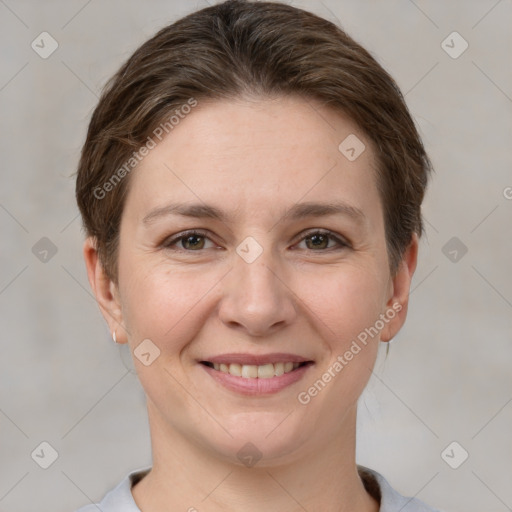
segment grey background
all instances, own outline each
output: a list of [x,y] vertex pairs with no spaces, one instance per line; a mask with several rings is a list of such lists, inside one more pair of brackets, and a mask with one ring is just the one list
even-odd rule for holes
[[[436,169],[424,206],[427,232],[420,245],[420,259],[413,284],[408,322],[392,343],[387,361],[382,345],[374,374],[360,401],[358,462],[380,471],[403,494],[415,496],[446,511],[512,511],[512,379],[511,374],[512,250],[512,169],[511,165],[512,105],[512,70],[510,63],[512,8],[511,1],[385,1],[325,0],[321,2],[293,2],[336,22],[374,54],[396,79],[417,122]],[[82,238],[72,179],[90,115],[102,85],[133,50],[159,28],[207,3],[179,1],[28,1],[0,0],[0,92],[1,154],[0,225],[2,236],[0,259],[1,352],[0,363],[0,511],[70,511],[104,495],[131,470],[151,464],[149,435],[143,392],[133,372],[129,355],[113,343],[90,291],[81,252]],[[455,30],[469,43],[469,48],[455,60],[446,53],[440,43]],[[59,457],[48,469],[42,469],[30,455],[44,440],[54,447]],[[46,30],[60,45],[52,55],[43,60],[30,46]],[[457,447],[443,459],[442,452],[454,440],[469,453],[469,458],[455,470],[445,462],[460,462],[461,448]],[[43,236],[51,240],[58,252],[44,256],[38,242]],[[444,246],[454,236],[459,247]],[[468,248],[461,258],[461,244]]]

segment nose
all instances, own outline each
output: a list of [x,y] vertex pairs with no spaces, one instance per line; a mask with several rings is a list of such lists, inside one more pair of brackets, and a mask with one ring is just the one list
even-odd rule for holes
[[220,320],[229,327],[245,332],[246,336],[259,337],[268,336],[292,323],[297,314],[296,297],[294,293],[289,273],[276,259],[269,250],[264,250],[255,261],[249,263],[237,254],[234,255],[233,268],[222,282],[224,287],[219,312]]

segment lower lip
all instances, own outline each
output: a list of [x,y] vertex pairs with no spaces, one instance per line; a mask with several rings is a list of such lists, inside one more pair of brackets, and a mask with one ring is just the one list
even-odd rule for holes
[[234,376],[228,373],[225,373],[202,364],[199,365],[218,382],[228,389],[246,395],[262,395],[276,393],[300,380],[308,369],[312,364],[305,365],[283,375],[265,379],[263,378],[246,378]]

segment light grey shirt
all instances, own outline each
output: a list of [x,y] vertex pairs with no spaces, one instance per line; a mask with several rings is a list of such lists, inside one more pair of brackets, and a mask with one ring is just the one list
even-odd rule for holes
[[[367,491],[371,495],[380,503],[379,512],[442,512],[437,509],[431,507],[419,500],[415,498],[404,497],[391,487],[385,478],[379,473],[371,469],[358,465],[358,470]],[[96,505],[92,504],[81,508],[74,512],[141,512],[134,500],[130,488],[149,472],[150,468],[143,468],[135,471],[129,474],[113,489],[106,494],[101,502]]]

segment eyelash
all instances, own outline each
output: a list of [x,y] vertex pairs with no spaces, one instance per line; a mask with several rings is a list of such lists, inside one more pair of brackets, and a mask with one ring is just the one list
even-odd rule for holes
[[[207,249],[189,250],[183,248],[179,249],[172,248],[178,243],[183,240],[192,236],[196,236],[206,238],[208,237],[206,232],[199,230],[190,230],[168,239],[167,239],[161,244],[164,248],[175,251],[192,253],[196,252],[200,252]],[[350,244],[341,239],[332,232],[327,230],[316,230],[305,234],[299,241],[299,243],[306,239],[317,235],[326,236],[335,241],[338,245],[338,247],[315,250],[313,249],[305,249],[311,252],[323,252],[348,248],[350,248]]]

